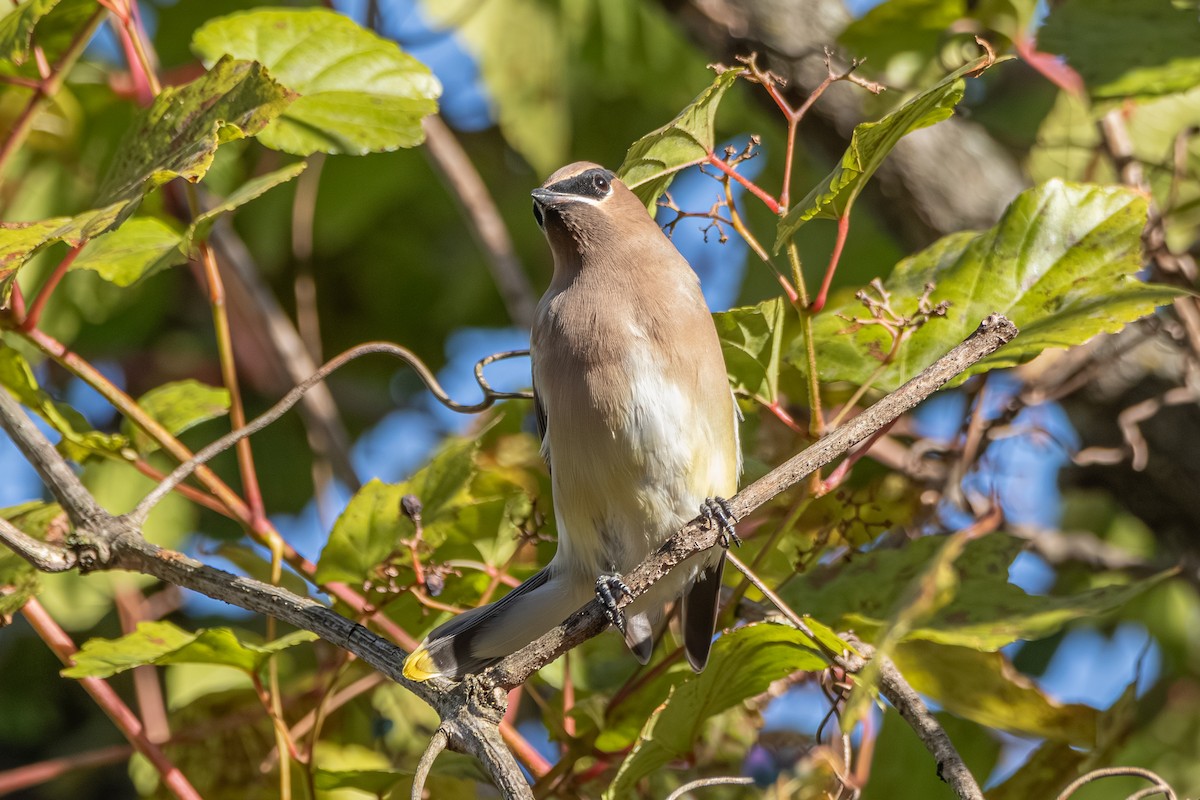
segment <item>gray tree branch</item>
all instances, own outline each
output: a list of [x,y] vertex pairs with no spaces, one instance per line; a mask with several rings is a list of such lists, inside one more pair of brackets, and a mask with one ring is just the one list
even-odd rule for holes
[[[418,684],[404,679],[401,666],[407,654],[394,644],[318,602],[278,587],[215,569],[179,553],[160,548],[144,540],[138,515],[115,517],[100,508],[63,459],[9,394],[0,390],[0,425],[8,432],[66,510],[75,528],[66,548],[57,549],[29,538],[10,526],[0,527],[0,539],[40,568],[92,570],[130,569],[308,630],[355,655],[432,706],[443,720],[438,730],[449,748],[478,757],[505,797],[532,798],[529,786],[498,732],[508,690],[568,650],[607,627],[598,603],[589,603],[560,626],[484,673],[457,684],[439,678]],[[1010,341],[1018,331],[1010,321],[998,314],[989,316],[972,335],[912,380],[732,498],[731,507],[739,519],[898,418],[971,365]],[[716,532],[698,517],[625,578],[633,593],[620,601],[624,606],[681,561],[715,544]]]

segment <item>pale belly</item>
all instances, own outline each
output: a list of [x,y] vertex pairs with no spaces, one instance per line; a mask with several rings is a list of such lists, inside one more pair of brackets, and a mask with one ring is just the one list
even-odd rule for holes
[[724,408],[723,403],[695,403],[673,384],[648,370],[637,370],[642,377],[618,398],[607,392],[600,403],[591,402],[598,394],[581,381],[575,403],[551,410],[547,434],[556,516],[560,533],[554,567],[578,572],[581,581],[605,573],[626,573],[699,512],[700,504],[711,495],[731,496],[736,489],[736,442],[719,441],[720,431],[729,432],[728,420],[708,420],[703,415]]

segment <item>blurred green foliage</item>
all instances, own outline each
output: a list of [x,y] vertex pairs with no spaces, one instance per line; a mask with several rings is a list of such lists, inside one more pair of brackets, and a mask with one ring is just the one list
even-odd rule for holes
[[[222,235],[318,351],[330,354],[369,339],[400,341],[437,370],[456,331],[511,324],[457,198],[424,148],[422,118],[438,110],[440,82],[404,48],[325,8],[261,8],[233,0],[143,3],[157,17],[147,56],[167,88],[139,105],[136,54],[110,64],[91,51],[74,60],[100,10],[95,0],[24,0],[0,19],[0,124],[16,146],[0,162],[0,383],[50,427],[96,498],[113,513],[127,512],[177,460],[177,443],[195,450],[227,430],[230,407],[203,254]],[[752,256],[734,308],[716,316],[732,384],[749,418],[742,428],[748,471],[758,474],[805,445],[814,375],[828,408],[895,388],[963,338],[991,310],[1010,314],[1024,334],[971,374],[1022,364],[1049,348],[1073,348],[1168,305],[1182,290],[1142,282],[1142,231],[1152,204],[1174,249],[1197,249],[1200,99],[1195,6],[1181,0],[1066,0],[1040,19],[1031,0],[885,0],[846,28],[839,45],[894,91],[861,99],[870,119],[854,129],[839,160],[799,151],[791,181],[802,201],[776,214],[747,194],[736,211],[756,238],[790,252],[767,267]],[[1008,576],[1027,539],[1006,531],[943,537],[936,504],[959,491],[953,462],[945,486],[890,463],[860,463],[843,484],[784,492],[751,521],[742,557],[799,612],[827,648],[848,628],[889,654],[916,689],[939,705],[939,717],[981,781],[990,775],[1004,744],[997,731],[1043,740],[1029,761],[988,793],[997,799],[1053,796],[1082,770],[1121,763],[1155,768],[1183,794],[1200,792],[1200,655],[1195,587],[1169,569],[1177,554],[1124,508],[1119,493],[1071,492],[1061,522],[1142,564],[1120,571],[1064,560],[1044,595],[1023,591]],[[82,645],[70,677],[105,676],[130,704],[158,702],[170,721],[169,756],[205,797],[278,797],[278,753],[261,695],[277,679],[302,758],[290,761],[297,795],[407,797],[413,769],[438,721],[426,706],[329,645],[248,617],[213,618],[181,608],[174,592],[136,574],[44,575],[0,549],[0,622],[14,617],[32,596]],[[712,75],[678,19],[650,0],[464,0],[423,6],[459,36],[478,65],[496,126],[457,137],[492,195],[530,283],[545,286],[552,265],[528,212],[528,190],[558,165],[581,157],[618,167],[651,207],[682,167],[703,161],[728,137],[761,136],[762,192],[780,192],[787,128],[763,89],[738,68]],[[839,779],[866,779],[863,797],[949,798],[930,757],[894,709],[872,713],[871,674],[864,676],[847,712],[866,721],[853,764],[842,764],[842,742],[762,730],[762,710],[792,684],[839,692],[813,642],[792,627],[730,609],[706,673],[683,668],[672,631],[642,669],[606,634],[545,669],[523,689],[522,732],[544,727],[559,766],[538,790],[559,796],[662,797],[691,777],[732,774],[770,750],[778,796],[818,797]],[[521,402],[509,403],[450,437],[404,482],[365,481],[329,530],[315,564],[295,557],[276,580],[305,596],[339,581],[415,639],[452,613],[497,596],[549,559],[556,538],[548,478]],[[953,115],[974,120],[1012,151],[1031,183],[991,230],[957,232],[911,254],[856,197],[901,138]],[[19,620],[0,636],[0,703],[0,771],[119,743],[117,732]],[[1123,621],[1144,624],[1162,650],[1162,670],[1142,700],[1130,690],[1108,708],[1062,703],[1035,683],[1077,625],[1110,631]],[[154,543],[222,557],[241,573],[269,580],[274,567],[238,512],[210,491],[216,480],[243,491],[233,452],[212,462],[216,478],[165,500],[145,525]],[[329,479],[291,416],[253,438],[254,459],[269,514],[298,512]],[[290,383],[266,337],[269,313],[230,281],[226,305],[248,417],[268,407]],[[425,395],[418,379],[370,360],[351,364],[328,381],[352,437]],[[163,796],[150,762],[120,753],[114,767],[69,772],[32,790],[33,797]],[[63,400],[76,379],[107,386],[87,365],[120,363],[132,415],[95,426]],[[833,225],[854,208],[854,222],[828,308],[815,316],[781,295],[777,270],[814,288],[835,241]],[[1150,196],[1123,186],[1100,150],[1096,121],[1119,102]],[[27,534],[60,545],[71,533],[59,506],[33,501],[0,513]],[[443,755],[429,782],[431,797],[487,796],[477,764]],[[1064,57],[1086,91],[1058,91],[1061,70],[1031,56],[1039,50]],[[126,670],[155,664],[163,695],[156,700]],[[65,82],[43,102],[41,71],[66,59]],[[1077,798],[1123,797],[1140,787],[1098,781]],[[976,33],[1022,61],[977,60]],[[23,325],[43,285],[61,280],[33,325]],[[761,609],[766,600],[732,573],[728,586]],[[758,789],[706,789],[714,797],[757,796]],[[401,506],[408,495],[420,499],[420,520]],[[895,434],[915,448],[922,443],[910,427]],[[336,608],[370,625],[362,606]]]

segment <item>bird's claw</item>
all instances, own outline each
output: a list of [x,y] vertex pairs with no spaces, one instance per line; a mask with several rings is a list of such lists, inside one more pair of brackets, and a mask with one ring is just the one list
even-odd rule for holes
[[700,505],[700,512],[711,525],[715,525],[718,530],[717,543],[727,550],[731,544],[741,547],[742,541],[735,529],[736,521],[731,508],[727,500],[721,497],[709,497]]
[[618,601],[622,595],[632,595],[632,591],[622,580],[619,574],[601,574],[596,581],[596,595],[602,606],[606,617],[610,623],[624,635],[626,628],[626,623],[624,614],[618,606]]

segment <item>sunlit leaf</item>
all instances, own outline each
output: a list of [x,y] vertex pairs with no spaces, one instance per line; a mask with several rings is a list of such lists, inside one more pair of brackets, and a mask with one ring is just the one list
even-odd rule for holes
[[81,462],[92,455],[124,457],[130,444],[124,436],[104,433],[94,430],[80,413],[68,405],[58,402],[40,388],[29,364],[17,351],[0,341],[0,384],[13,394],[20,402],[33,410],[63,436],[58,448],[67,458]]
[[436,112],[441,86],[426,66],[400,50],[398,45],[363,28],[349,18],[326,9],[258,9],[213,19],[195,32],[192,48],[209,64],[226,55],[262,63],[280,83],[300,97],[256,137],[269,147],[302,156],[316,152],[362,154],[415,146],[424,140],[421,118]]
[[135,631],[117,639],[91,639],[83,645],[73,658],[74,665],[61,671],[66,678],[107,677],[138,666],[193,663],[227,666],[249,673],[256,673],[271,655],[298,644],[314,641],[317,637],[309,631],[295,631],[262,646],[242,643],[231,629],[222,627],[189,632],[168,621],[140,622]]
[[471,0],[425,0],[423,6],[436,21],[453,27],[476,59],[500,129],[506,141],[532,165],[538,174],[547,175],[567,160],[571,143],[570,83],[563,79],[573,53],[568,49],[571,32],[563,18],[567,10],[541,0],[489,0],[485,4]]
[[416,533],[412,522],[401,510],[401,499],[408,494],[414,494],[422,502],[423,541],[435,547],[444,539],[443,524],[453,518],[469,500],[469,483],[474,473],[475,442],[457,439],[442,449],[429,464],[402,484],[387,484],[374,480],[365,485],[351,500],[335,524],[318,563],[316,578],[318,582],[344,581],[358,584],[394,552],[403,551],[401,540],[410,538]]
[[304,161],[299,161],[279,169],[251,179],[242,184],[223,200],[195,217],[185,236],[188,241],[206,238],[212,226],[221,215],[231,212],[261,196],[271,189],[295,178],[305,170],[308,164]]
[[1144,95],[1159,95],[1191,89],[1200,83],[1200,21],[1195,8],[1165,0],[1067,0],[1054,6],[1038,34],[1038,45],[1044,51],[1065,56],[1068,62],[1083,78],[1090,94],[1097,99]]
[[[995,532],[968,543],[953,566],[956,584],[952,598],[922,619],[915,620],[903,638],[994,651],[1014,641],[1038,639],[1053,634],[1069,621],[1108,613],[1161,582],[1165,574],[1123,585],[1110,585],[1069,595],[1032,596],[1007,581],[1010,564],[1025,545],[1021,540]],[[787,584],[779,593],[794,608],[829,622],[839,629],[852,629],[871,640],[878,634],[912,582],[927,571],[940,552],[945,538],[934,536],[913,540],[900,549],[878,549],[859,554],[849,562],[817,566]]]
[[705,158],[715,147],[715,117],[722,97],[745,71],[741,69],[729,69],[717,75],[712,84],[667,124],[644,136],[630,147],[617,174],[644,203],[653,215],[656,209],[656,202],[680,170]]
[[151,217],[138,217],[127,220],[121,227],[90,241],[71,265],[72,270],[86,269],[94,271],[106,280],[118,286],[129,286],[141,279],[163,269],[186,262],[188,256],[181,250],[182,236],[175,228],[159,219]]
[[930,88],[923,91],[878,121],[858,124],[855,129],[849,146],[837,167],[788,212],[778,225],[774,248],[777,252],[808,221],[818,217],[836,219],[842,216],[853,203],[867,182],[902,138],[912,132],[949,118],[964,92],[963,76],[980,71],[990,65],[990,58],[985,56],[958,69]]
[[717,329],[731,383],[735,389],[769,404],[778,400],[779,377],[786,322],[788,318],[786,304],[782,298],[775,298],[751,307],[737,308],[714,314],[713,318]]
[[[20,610],[29,598],[35,596],[40,589],[39,574],[35,568],[9,548],[0,545],[0,627],[4,627],[11,615]],[[60,520],[65,521],[62,509],[56,504],[37,501],[12,507],[0,509],[0,518],[5,519],[19,530],[39,540],[46,540],[52,526]]]
[[1080,747],[1090,747],[1095,744],[1097,711],[1089,706],[1076,704],[1063,704],[1048,696],[1028,677],[1020,673],[1001,652],[979,652],[970,648],[938,645],[929,642],[913,641],[899,645],[890,654],[905,679],[921,694],[932,699],[947,711],[989,727],[1020,735],[1063,741]]
[[[1135,277],[1142,267],[1141,233],[1146,221],[1146,198],[1124,187],[1072,184],[1054,180],[1018,195],[995,227],[980,234],[965,232],[949,235],[920,253],[899,263],[885,282],[893,312],[906,318],[914,315],[927,284],[935,284],[929,301],[950,303],[945,318],[935,318],[911,334],[873,383],[876,388],[889,392],[919,372],[971,333],[990,312],[1002,312],[1020,328],[1018,338],[958,376],[956,383],[977,372],[1019,364],[1048,348],[1064,348],[1083,343],[1098,333],[1113,333],[1179,295],[1176,289],[1143,283]],[[819,362],[821,380],[861,383],[874,373],[891,347],[891,336],[878,324],[851,325],[846,318],[867,319],[869,315],[857,299],[847,299],[817,317],[815,337],[822,343]],[[788,357],[800,369],[805,362],[802,349],[795,345]]]
[[[220,144],[259,133],[293,102],[296,94],[279,84],[260,63],[221,57],[202,76],[183,86],[165,88],[141,115],[118,146],[116,157],[101,192],[103,202],[136,201],[142,194],[177,177],[197,183],[206,173]],[[89,231],[89,235],[96,235],[101,231]]]
[[771,682],[798,671],[822,670],[827,664],[807,637],[792,627],[765,623],[737,629],[717,638],[705,671],[687,682],[673,687],[669,695],[645,723],[639,739],[621,766],[605,798],[627,798],[637,781],[668,763],[688,755],[708,719],[767,689]]
[[[138,404],[144,412],[163,426],[171,435],[175,436],[203,422],[225,415],[229,411],[230,395],[226,388],[208,386],[193,379],[162,384],[138,398]],[[158,448],[157,442],[126,421],[123,427],[124,432],[133,440],[140,453],[150,453]]]
[[383,797],[402,779],[413,774],[411,771],[389,770],[330,770],[319,768],[314,771],[314,781],[316,788],[325,791],[332,791],[340,789],[352,789],[372,795]]
[[5,15],[0,18],[0,59],[12,61],[18,65],[24,63],[28,56],[32,34],[37,23],[57,5],[60,0],[25,0],[15,7],[10,7]]

